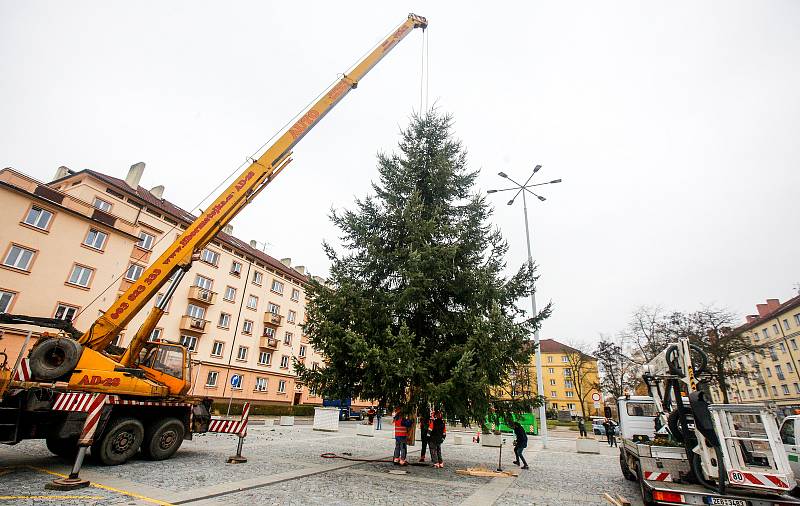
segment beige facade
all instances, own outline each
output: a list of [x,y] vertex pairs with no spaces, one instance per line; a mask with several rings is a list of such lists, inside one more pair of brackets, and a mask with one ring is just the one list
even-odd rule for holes
[[[587,355],[580,368],[580,386],[576,384],[579,380],[574,377],[573,370],[577,370],[577,364],[571,365],[569,355],[582,353],[569,346],[552,339],[541,339],[540,344],[542,359],[542,372],[546,402],[546,409],[569,411],[574,416],[581,416],[581,401],[579,396],[583,397],[583,405],[587,416],[602,415],[602,408],[593,406],[592,394],[599,393],[595,386],[598,382],[598,372],[597,359]],[[535,369],[533,379],[535,385]]]
[[[138,185],[145,164],[133,165],[125,180],[88,170],[75,173],[61,167],[55,181],[45,185],[10,169],[0,170],[0,189],[4,211],[0,217],[0,312],[55,317],[73,317],[75,327],[84,331],[141,273],[150,260],[157,258],[195,217],[163,198],[163,186],[148,190]],[[303,266],[292,267],[289,258],[279,261],[227,233],[221,233],[201,254],[176,291],[152,337],[181,342],[191,351],[193,360],[193,395],[279,404],[322,403],[294,380],[293,359],[314,367],[323,363],[299,328],[305,317],[305,284],[308,279]],[[22,341],[19,327],[5,326],[0,348],[6,347],[13,358]],[[147,315],[143,310],[120,335],[116,343],[124,346]],[[239,387],[231,388],[231,375],[241,375]]]
[[[737,378],[728,390],[730,402],[741,403],[764,403],[785,414],[790,414],[796,409],[800,409],[800,318],[800,295],[782,303],[777,299],[768,299],[765,304],[757,304],[757,314],[748,316],[745,324],[734,330],[748,337],[757,350],[734,358],[731,365],[747,373],[745,377]],[[712,389],[712,396],[717,403],[723,399],[718,389]]]

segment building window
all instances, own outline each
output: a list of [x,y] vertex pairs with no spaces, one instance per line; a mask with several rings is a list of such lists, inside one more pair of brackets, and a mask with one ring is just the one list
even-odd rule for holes
[[267,307],[267,311],[271,313],[276,315],[280,313],[280,306],[277,305],[271,302],[269,302]]
[[775,372],[779,380],[784,380],[785,378],[782,369],[780,365],[775,365]]
[[284,283],[281,282],[277,280],[273,280],[271,288],[272,291],[277,293],[279,294],[283,294],[284,288]]
[[193,318],[203,320],[205,316],[205,308],[192,304],[188,304],[187,308],[186,315],[190,316]]
[[550,363],[554,362],[553,361],[553,357],[549,355],[547,358],[547,362]]
[[211,355],[211,356],[220,357],[222,356],[224,348],[224,343],[220,341],[214,341],[212,346]]
[[207,290],[211,290],[213,286],[213,280],[204,276],[197,274],[195,281],[195,286]]
[[278,389],[278,393],[285,393],[286,391],[286,381],[284,380],[280,380],[279,383]]
[[94,229],[90,229],[88,234],[83,243],[85,245],[94,249],[102,250],[108,237],[107,233]]
[[563,357],[562,355],[562,363],[568,363],[569,361],[569,360],[568,356],[564,355]]
[[554,372],[554,368],[548,368],[548,373],[553,374]]
[[315,371],[319,369],[319,364],[316,362],[315,361],[312,365],[312,371]]
[[786,349],[785,344],[781,342],[779,345],[780,350],[782,353],[786,353]]
[[72,306],[64,304],[58,304],[57,307],[54,318],[64,320],[72,321],[77,313],[78,309],[77,307]]
[[296,320],[296,311],[292,310],[289,310],[287,316],[287,322],[292,323],[294,323]]
[[237,278],[242,275],[242,262],[237,262],[235,259],[231,265],[231,274],[237,277]]
[[124,278],[130,281],[134,281],[138,280],[141,275],[143,271],[143,267],[139,265],[135,264],[131,264],[128,269]]
[[148,341],[151,341],[160,340],[162,335],[163,329],[161,328],[154,328],[148,338]]
[[180,340],[181,344],[186,347],[189,352],[193,352],[196,350],[197,342],[197,337],[193,336],[181,335]]
[[261,286],[263,282],[263,273],[257,270],[253,272],[252,283],[256,285]]
[[216,371],[209,371],[207,377],[206,386],[211,387],[213,387],[217,385],[218,376],[218,372]]
[[237,353],[237,360],[242,361],[246,361],[247,359],[248,352],[248,348],[244,346],[239,346]]
[[790,392],[788,387],[786,384],[782,384],[784,385],[781,385],[782,389],[784,395],[788,395]]
[[49,211],[34,205],[28,212],[28,213],[24,220],[24,223],[39,229],[47,230],[51,221],[53,214]]
[[289,332],[286,332],[284,338],[283,342],[287,345],[291,345],[293,334]]
[[769,367],[767,367],[765,368],[767,376],[768,377],[772,377],[772,373]]
[[794,320],[796,325],[800,325],[800,313],[793,315]]
[[769,349],[770,356],[773,361],[775,361],[779,360],[779,359],[775,350],[774,346],[770,346]]
[[14,292],[4,291],[0,291],[0,313],[5,313],[9,311],[12,302],[14,298],[15,294]]
[[[157,293],[155,297],[155,301],[154,306],[159,306],[159,305],[164,297],[164,293]],[[167,303],[165,309],[164,307],[164,312],[167,314],[169,310],[169,306],[171,302],[171,298]]]
[[572,370],[567,368],[565,369],[564,370],[564,376],[567,377],[571,377],[572,375]]
[[291,296],[291,300],[295,301],[299,301],[300,297],[300,290],[296,288],[293,288],[292,291]]
[[148,251],[152,250],[155,238],[154,236],[150,234],[143,231],[140,231],[138,235],[139,240],[135,245],[140,248]]
[[6,266],[26,271],[29,270],[35,251],[33,250],[27,249],[17,245],[12,245],[3,262]]
[[249,320],[244,320],[242,329],[242,333],[246,334],[247,335],[251,335],[252,333],[253,325],[253,321]]
[[302,345],[301,345],[299,349],[299,356],[301,357],[305,357],[306,355],[306,346]]
[[227,329],[230,327],[230,323],[231,315],[227,313],[221,313],[219,317],[218,326],[222,328]]
[[772,385],[774,386],[771,386],[771,391],[772,389],[773,396],[777,396],[778,394],[776,386]]
[[765,329],[762,329],[762,333],[764,338],[768,338],[769,336],[769,332],[767,328],[763,328]]
[[791,362],[787,362],[786,364],[788,372],[790,373],[794,372],[793,366]]
[[112,208],[112,204],[108,202],[97,197],[95,197],[93,203],[93,205],[95,208],[105,212],[110,212]]
[[267,387],[268,383],[267,378],[262,377],[258,377],[256,378],[255,387],[255,391],[262,392],[263,392],[267,391]]
[[790,325],[788,319],[783,319],[782,321],[784,330],[790,330]]
[[284,369],[288,369],[289,365],[289,357],[285,355],[284,355],[281,357],[280,368]]
[[551,386],[555,386],[556,384],[556,380],[554,379],[550,379],[550,384]]
[[263,335],[269,338],[274,338],[275,334],[275,329],[271,327],[267,326],[265,326]]
[[551,397],[555,398],[556,396],[557,398],[557,391],[551,391]]
[[258,297],[253,295],[249,295],[248,297],[247,308],[250,309],[254,310],[257,308],[258,302]]
[[226,286],[226,287],[223,298],[224,300],[232,302],[235,301],[236,293],[236,288],[235,288],[231,286]]
[[754,395],[753,397],[753,391],[752,389],[748,389],[748,395],[750,399],[753,399]]
[[573,382],[570,380],[565,380],[565,388],[569,388],[569,389],[573,388]]
[[575,408],[575,404],[573,403],[567,403],[566,405],[568,410],[574,410]]
[[777,324],[773,324],[772,326],[773,332],[775,335],[779,335],[779,329]]
[[202,250],[200,257],[201,261],[212,265],[217,267],[219,260],[219,253],[213,251],[206,248]]
[[79,286],[84,287],[88,287],[92,277],[94,270],[90,268],[82,266],[76,264],[73,267],[72,271],[68,280],[68,283]]
[[258,360],[258,364],[261,365],[265,365],[269,366],[271,363],[271,352],[261,351],[259,354]]
[[570,398],[574,396],[574,393],[571,391],[565,391],[566,397]]

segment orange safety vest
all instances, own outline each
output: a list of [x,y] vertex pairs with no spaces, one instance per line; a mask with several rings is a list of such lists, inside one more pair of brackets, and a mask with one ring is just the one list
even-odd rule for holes
[[407,428],[402,425],[403,419],[402,417],[397,417],[399,418],[394,419],[394,426],[395,428],[394,433],[395,437],[407,437]]
[[[432,433],[434,426],[434,419],[431,419],[429,422],[429,427],[428,425],[429,431],[431,431]],[[443,427],[443,436],[446,435],[446,422]]]

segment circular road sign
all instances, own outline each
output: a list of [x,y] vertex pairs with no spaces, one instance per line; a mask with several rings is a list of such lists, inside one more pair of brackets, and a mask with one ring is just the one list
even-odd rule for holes
[[241,384],[242,376],[238,374],[235,374],[231,376],[231,378],[230,382],[232,387],[236,388],[240,388]]
[[601,396],[598,392],[594,392],[592,395],[592,400],[596,402],[598,402],[601,400]]

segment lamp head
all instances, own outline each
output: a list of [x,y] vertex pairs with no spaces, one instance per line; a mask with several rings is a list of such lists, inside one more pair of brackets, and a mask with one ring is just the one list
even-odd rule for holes
[[507,174],[504,172],[499,172],[498,174],[499,176],[504,178],[508,178]]
[[506,203],[508,204],[506,205],[513,205],[514,201],[514,199],[512,199]]
[[534,174],[539,171],[542,167],[542,165],[536,165],[533,171]]
[[498,191],[493,189],[491,190],[487,190],[487,192],[485,193],[490,194],[495,193]]
[[541,201],[545,201],[546,199],[546,198],[542,196],[538,196],[538,199]]
[[549,182],[550,183],[558,183],[562,182],[562,179],[556,179]]

